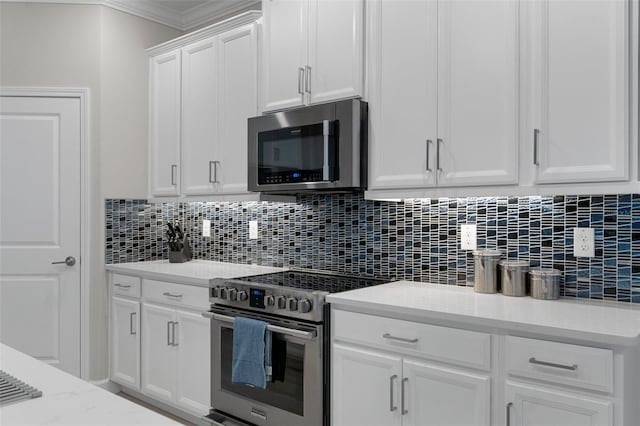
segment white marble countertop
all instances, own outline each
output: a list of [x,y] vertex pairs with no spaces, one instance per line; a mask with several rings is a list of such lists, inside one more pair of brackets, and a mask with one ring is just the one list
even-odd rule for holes
[[327,301],[337,307],[351,308],[399,317],[410,317],[419,320],[451,321],[521,331],[551,335],[559,337],[593,341],[608,344],[629,346],[640,344],[640,307],[609,302],[580,300],[565,298],[557,300],[539,300],[528,297],[510,297],[499,294],[485,294],[475,293],[472,287],[462,287],[422,283],[407,281],[399,281],[391,283],[329,295]]
[[193,260],[182,263],[171,263],[167,260],[112,264],[104,266],[107,270],[118,273],[138,276],[145,278],[206,287],[210,287],[216,284],[219,279],[232,279],[247,276],[286,271],[288,268],[282,268],[253,265],[200,260]]
[[22,353],[6,345],[0,344],[0,369],[43,392],[41,397],[0,407],[0,424],[4,426],[19,425],[84,425],[179,425],[175,421],[134,403]]

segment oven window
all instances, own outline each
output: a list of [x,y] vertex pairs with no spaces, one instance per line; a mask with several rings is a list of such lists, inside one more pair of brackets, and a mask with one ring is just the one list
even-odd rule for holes
[[265,184],[330,181],[337,180],[337,168],[335,128],[337,122],[331,122],[328,140],[328,156],[326,162],[328,166],[328,176],[325,176],[325,140],[322,123],[298,127],[293,127],[263,132],[258,135],[258,184]]
[[283,381],[268,382],[266,389],[259,389],[244,385],[231,384],[233,329],[221,327],[221,385],[222,389],[267,405],[275,407],[297,415],[303,416],[304,390],[304,346],[287,341],[285,336],[273,333],[274,348],[277,340],[282,344],[286,344],[286,355],[284,367]]

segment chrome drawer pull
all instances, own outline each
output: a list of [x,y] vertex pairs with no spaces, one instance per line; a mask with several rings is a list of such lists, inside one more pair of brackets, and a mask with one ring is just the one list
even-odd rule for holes
[[392,335],[388,333],[384,333],[382,337],[386,339],[394,340],[406,343],[417,343],[419,338],[409,339],[398,337],[392,336]]
[[115,283],[116,288],[117,287],[124,288],[129,288],[132,286],[128,284],[127,285],[119,284],[120,283]]
[[534,356],[529,359],[529,363],[539,365],[556,368],[568,370],[573,371],[577,370],[578,366],[577,364],[569,365],[558,364],[549,362],[541,361],[537,360]]
[[510,402],[506,405],[506,426],[510,426],[511,424],[511,409],[514,403]]
[[392,412],[396,410],[397,410],[397,406],[394,406],[394,381],[398,376],[394,374],[395,375],[390,376],[390,405],[389,410]]
[[404,415],[408,414],[409,412],[405,407],[405,384],[408,383],[409,379],[408,378],[404,378],[402,379],[401,388],[401,405],[402,409],[401,410],[401,414]]
[[137,332],[133,330],[133,317],[138,314],[136,312],[132,312],[131,314],[130,312],[130,333],[131,335],[135,335]]
[[180,298],[184,295],[180,294],[173,294],[169,292],[164,292],[163,295],[169,297],[176,298]]

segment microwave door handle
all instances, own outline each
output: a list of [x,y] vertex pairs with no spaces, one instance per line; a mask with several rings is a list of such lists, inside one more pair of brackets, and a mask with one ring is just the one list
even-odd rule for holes
[[329,181],[329,120],[323,120],[323,130],[324,150],[323,173],[323,181]]
[[[317,334],[315,330],[311,331],[305,331],[267,324],[267,330],[277,333],[305,339],[308,340],[312,340],[316,338]],[[208,313],[207,315],[203,314],[203,316],[207,317],[211,317],[215,320],[219,321],[234,324],[234,317],[227,316],[220,314],[214,313],[210,315]]]

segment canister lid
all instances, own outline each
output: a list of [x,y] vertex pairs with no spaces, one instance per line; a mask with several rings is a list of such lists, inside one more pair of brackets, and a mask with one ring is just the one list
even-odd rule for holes
[[560,276],[562,272],[557,269],[549,268],[537,268],[536,269],[532,269],[528,272],[532,275],[539,276]]
[[499,266],[500,264],[503,268],[510,269],[524,269],[529,267],[529,263],[528,261],[512,259],[507,259],[499,262]]
[[502,252],[498,250],[484,249],[480,250],[477,250],[473,251],[473,255],[479,257],[496,257],[500,258],[502,256]]

